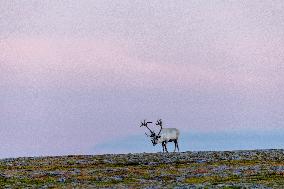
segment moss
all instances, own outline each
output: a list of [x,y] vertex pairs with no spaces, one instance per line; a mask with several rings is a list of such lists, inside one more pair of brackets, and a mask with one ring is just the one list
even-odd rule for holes
[[56,183],[56,180],[54,178],[46,177],[48,178],[40,179],[22,178],[0,178],[0,186],[3,187],[7,185],[20,186],[38,186],[45,185],[51,183]]
[[191,184],[200,184],[209,183],[213,185],[215,185],[225,183],[253,183],[266,184],[270,182],[276,182],[280,184],[284,184],[284,177],[283,175],[271,174],[256,174],[258,175],[242,176],[236,176],[232,175],[227,177],[211,176],[195,177],[191,177],[186,179],[185,182]]
[[131,178],[125,178],[121,180],[115,180],[111,179],[113,180],[103,181],[99,181],[95,180],[91,183],[94,183],[96,186],[101,187],[114,187],[114,186],[119,184],[128,185],[132,185],[137,183],[137,181],[135,179]]
[[167,172],[166,173],[174,175],[178,175],[179,171],[176,169],[169,169],[165,171]]
[[192,177],[185,179],[185,182],[189,184],[200,184],[209,182],[213,181],[218,177],[210,176],[205,176],[201,177]]
[[[265,161],[261,158],[253,157],[249,160],[223,160],[212,162],[206,162],[196,163],[188,158],[183,161],[173,161],[169,163],[165,163],[161,162],[160,154],[151,154],[150,158],[146,154],[140,158],[147,158],[147,162],[158,162],[158,164],[152,165],[139,163],[140,159],[136,157],[137,161],[128,162],[128,155],[123,156],[96,156],[92,157],[86,156],[49,157],[34,159],[19,160],[15,159],[10,163],[14,166],[8,166],[4,163],[0,163],[0,188],[5,188],[5,186],[12,188],[39,188],[44,185],[55,188],[66,187],[75,188],[73,187],[83,188],[87,188],[91,186],[97,186],[98,188],[113,187],[118,188],[122,186],[129,188],[141,188],[149,186],[162,186],[167,189],[170,186],[177,186],[174,184],[191,184],[196,185],[200,184],[206,188],[219,187],[221,183],[230,186],[225,188],[240,188],[237,184],[244,183],[254,183],[273,188],[281,188],[284,184],[284,175],[279,171],[275,171],[275,166],[284,166],[284,161],[276,158],[269,161]],[[59,175],[47,174],[49,171],[61,171]],[[60,175],[63,176],[66,178],[65,182],[57,182]],[[105,163],[105,159],[112,159],[114,163]],[[110,179],[121,175],[121,179]],[[240,172],[239,176],[234,175],[235,171]],[[189,178],[183,179],[187,174]],[[146,181],[151,179],[151,183]],[[220,168],[224,165],[225,169]],[[87,160],[85,161],[77,161],[79,160]],[[220,159],[223,159],[221,154]],[[176,179],[180,180],[177,183]]]
[[241,189],[243,187],[239,186],[227,186],[223,187],[223,189]]

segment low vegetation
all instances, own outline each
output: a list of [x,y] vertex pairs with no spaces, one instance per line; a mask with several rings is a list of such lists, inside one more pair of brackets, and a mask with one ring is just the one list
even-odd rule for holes
[[196,152],[168,153],[153,153],[105,155],[83,156],[39,157],[4,159],[0,160],[0,188],[95,188],[164,188],[168,187],[173,188],[284,188],[284,150],[252,150],[254,151]]

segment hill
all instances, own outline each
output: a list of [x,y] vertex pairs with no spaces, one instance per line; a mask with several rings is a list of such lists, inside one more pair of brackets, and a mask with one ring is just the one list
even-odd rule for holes
[[0,188],[20,188],[24,187],[41,188],[107,188],[111,187],[118,188],[163,188],[167,187],[174,188],[202,188],[206,187],[213,188],[284,188],[284,150],[272,150],[230,151],[212,151],[192,152],[170,153],[151,153],[129,154],[84,155],[74,156],[40,157],[28,157],[4,159],[0,160]]

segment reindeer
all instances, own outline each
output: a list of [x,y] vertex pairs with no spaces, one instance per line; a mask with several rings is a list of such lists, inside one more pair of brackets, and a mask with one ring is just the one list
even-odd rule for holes
[[168,152],[167,147],[168,146],[166,146],[168,142],[173,142],[175,143],[175,147],[174,151],[175,153],[177,147],[178,151],[179,151],[178,141],[179,135],[179,130],[175,128],[163,128],[162,125],[162,121],[160,118],[156,123],[157,126],[160,126],[160,130],[158,134],[157,134],[148,128],[147,123],[153,123],[151,122],[147,122],[145,125],[145,119],[144,121],[144,125],[141,121],[142,125],[139,127],[144,126],[145,126],[150,130],[151,134],[152,135],[148,135],[145,133],[147,136],[153,138],[151,139],[153,146],[154,146],[159,143],[162,143],[163,151],[164,153],[164,151]]

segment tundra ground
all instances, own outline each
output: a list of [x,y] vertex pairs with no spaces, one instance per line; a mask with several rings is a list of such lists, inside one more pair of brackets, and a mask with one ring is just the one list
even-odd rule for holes
[[284,188],[284,150],[254,150],[250,151],[217,151],[171,153],[152,153],[105,155],[71,156],[45,157],[36,157],[8,159],[4,159],[0,160],[0,188]]

